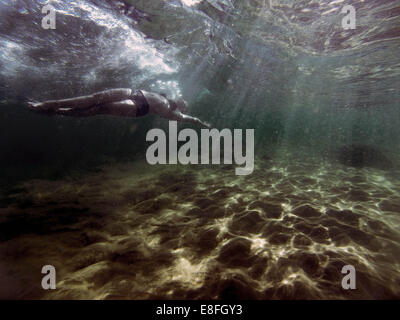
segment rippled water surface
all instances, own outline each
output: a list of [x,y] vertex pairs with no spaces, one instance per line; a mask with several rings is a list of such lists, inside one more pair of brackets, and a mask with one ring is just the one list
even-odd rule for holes
[[[0,297],[22,299],[327,299],[398,299],[400,295],[400,158],[400,2],[393,0],[334,0],[330,1],[240,0],[136,0],[127,1],[87,0],[0,0],[0,165]],[[87,118],[49,117],[28,112],[26,102],[66,98],[118,87],[143,89],[185,98],[189,103],[189,113],[211,123],[216,128],[255,129],[255,170],[250,176],[235,176],[233,166],[151,166],[145,163],[146,133],[151,128],[168,128],[168,121],[151,116],[135,120],[102,116]],[[41,267],[47,263],[57,268],[57,291],[41,290]],[[341,268],[353,264],[357,273],[357,290],[343,290]],[[56,30],[42,28],[42,8],[49,2],[56,10]],[[344,31],[342,7],[352,5],[356,10],[356,29]]]

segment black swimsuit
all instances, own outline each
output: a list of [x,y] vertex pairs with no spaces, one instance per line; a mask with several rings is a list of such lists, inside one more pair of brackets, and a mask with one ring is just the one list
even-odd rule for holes
[[141,117],[147,115],[149,112],[150,107],[145,97],[142,92],[143,91],[137,90],[132,90],[132,93],[130,99],[134,102],[137,107],[136,117]]

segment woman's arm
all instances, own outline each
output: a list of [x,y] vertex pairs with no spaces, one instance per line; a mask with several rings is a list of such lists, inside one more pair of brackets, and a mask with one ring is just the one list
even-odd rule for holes
[[195,124],[210,129],[211,127],[212,126],[208,123],[203,121],[198,118],[187,115],[180,112],[173,112],[173,117],[172,115],[171,120],[175,120],[183,122],[190,122]]

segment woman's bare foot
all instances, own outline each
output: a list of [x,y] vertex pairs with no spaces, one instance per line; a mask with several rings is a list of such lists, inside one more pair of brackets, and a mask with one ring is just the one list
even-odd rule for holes
[[38,102],[28,102],[28,106],[30,110],[35,111],[43,110],[43,104]]
[[28,102],[28,107],[31,111],[39,113],[48,114],[54,114],[55,112],[56,111],[50,108],[46,108],[44,107],[44,103],[38,102]]

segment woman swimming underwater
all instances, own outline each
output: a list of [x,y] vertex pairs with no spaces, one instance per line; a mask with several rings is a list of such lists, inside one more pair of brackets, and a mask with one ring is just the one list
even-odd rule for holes
[[180,98],[176,100],[167,99],[166,95],[140,90],[136,90],[122,88],[118,89],[112,89],[95,93],[91,95],[61,100],[53,100],[37,103],[29,102],[29,109],[35,112],[53,115],[59,114],[60,115],[78,117],[86,117],[98,115],[109,115],[134,118],[144,116],[148,114],[154,114],[167,119],[177,121],[194,123],[203,127],[210,128],[209,124],[195,117],[184,114],[187,110],[187,105],[185,101]]

